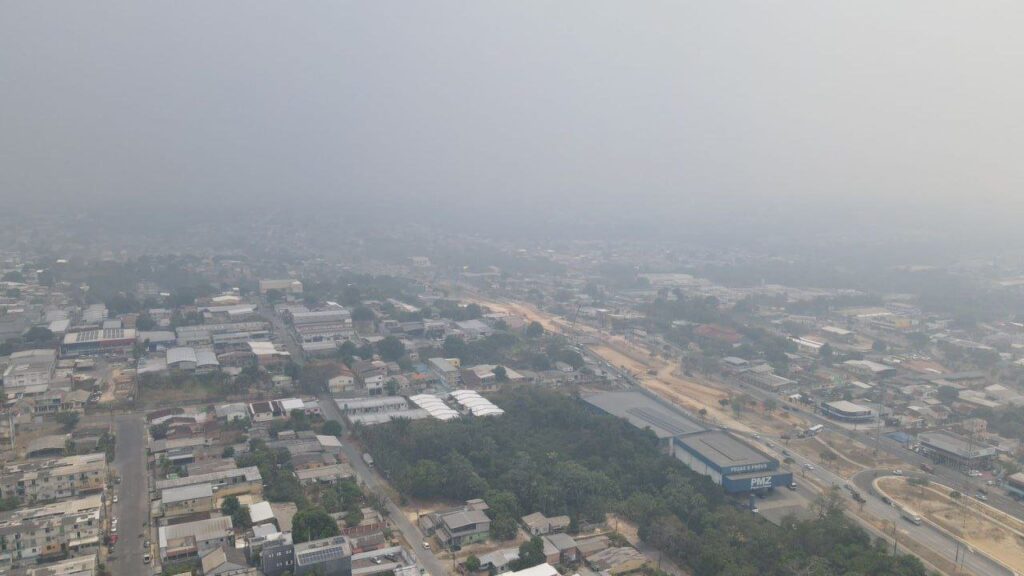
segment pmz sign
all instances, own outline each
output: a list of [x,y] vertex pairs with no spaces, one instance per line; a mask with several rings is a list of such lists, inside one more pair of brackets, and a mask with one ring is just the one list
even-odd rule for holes
[[752,478],[750,481],[750,490],[768,489],[772,488],[772,476],[767,476],[763,477]]

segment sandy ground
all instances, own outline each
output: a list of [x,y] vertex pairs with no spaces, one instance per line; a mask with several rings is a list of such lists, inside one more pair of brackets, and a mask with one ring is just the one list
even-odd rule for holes
[[968,497],[966,508],[959,502],[949,497],[947,488],[936,485],[921,487],[910,485],[905,478],[887,477],[879,479],[878,486],[896,501],[907,506],[928,519],[960,537],[970,545],[999,560],[1019,572],[1024,572],[1024,522],[1002,514]]

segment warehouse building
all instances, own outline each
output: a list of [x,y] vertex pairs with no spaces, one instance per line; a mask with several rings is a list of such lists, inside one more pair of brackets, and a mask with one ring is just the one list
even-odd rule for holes
[[821,405],[822,413],[830,418],[841,421],[855,423],[872,421],[874,418],[874,413],[871,408],[867,407],[845,400],[825,402]]
[[708,476],[730,493],[765,491],[792,483],[792,472],[781,470],[779,461],[756,449],[745,442],[722,430],[710,430],[677,408],[647,394],[636,391],[623,392],[603,392],[586,397],[584,401],[596,411],[623,418],[638,428],[650,430],[658,439],[662,447],[697,473]]
[[707,476],[720,485],[729,493],[738,493],[770,490],[778,486],[788,486],[793,480],[791,471],[780,470],[779,461],[726,432],[719,429],[673,438],[674,455],[694,471]]
[[668,452],[671,447],[671,438],[704,431],[707,429],[677,409],[643,393],[630,391],[631,392],[603,392],[586,397],[584,401],[596,411],[625,419],[638,428],[651,430],[659,440],[659,444]]

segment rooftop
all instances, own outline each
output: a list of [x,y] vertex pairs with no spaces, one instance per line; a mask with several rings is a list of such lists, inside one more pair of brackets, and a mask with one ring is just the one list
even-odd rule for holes
[[630,423],[641,429],[649,428],[661,439],[704,431],[704,427],[680,412],[661,403],[640,392],[602,392],[585,398],[586,402],[611,415],[627,419]]
[[696,451],[721,469],[762,464],[771,461],[771,458],[725,432],[714,430],[679,438],[678,441]]

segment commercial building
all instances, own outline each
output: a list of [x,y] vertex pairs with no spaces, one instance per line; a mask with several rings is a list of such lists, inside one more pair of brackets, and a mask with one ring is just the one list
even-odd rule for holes
[[778,486],[788,486],[792,481],[792,472],[781,470],[779,461],[726,432],[718,430],[710,430],[703,432],[673,438],[674,455],[694,471],[707,476],[720,485],[729,493],[738,493],[770,490]]
[[83,498],[53,503],[44,506],[17,510],[0,515],[0,565],[62,557],[68,553],[96,549],[100,543],[103,505],[101,494]]
[[218,497],[245,494],[262,495],[263,482],[258,468],[254,466],[243,468],[236,468],[229,470],[212,472],[205,474],[156,481],[155,488],[162,492],[170,489],[201,484],[210,484],[212,491],[216,492]]
[[350,339],[354,334],[350,312],[342,307],[333,309],[291,313],[292,326],[300,342],[337,341]]
[[267,279],[259,281],[259,294],[265,294],[272,289],[283,293],[300,294],[304,291],[301,281],[290,279]]
[[62,356],[75,356],[105,354],[129,354],[136,340],[136,333],[135,329],[119,328],[108,328],[106,329],[96,329],[67,333],[64,337],[60,347]]
[[824,415],[837,420],[854,423],[868,422],[874,419],[874,413],[872,409],[846,400],[823,402],[820,409]]
[[40,462],[32,462],[6,466],[0,476],[0,498],[18,498],[27,502],[44,501],[68,498],[103,491],[107,467],[104,453],[94,454],[78,455]]
[[197,557],[206,551],[221,547],[226,544],[233,545],[234,533],[231,517],[222,516],[213,518],[191,522],[159,527],[158,538],[160,558],[165,561],[176,561],[185,560]]
[[848,360],[843,363],[843,367],[855,374],[859,376],[878,378],[885,378],[896,374],[896,369],[887,365],[868,360]]
[[1007,476],[1005,486],[1009,494],[1013,497],[1018,500],[1024,499],[1024,473],[1020,472]]
[[49,349],[34,349],[14,353],[10,355],[10,362],[3,374],[3,383],[5,391],[9,394],[11,389],[43,384],[48,384],[53,378],[56,367],[56,351]]
[[977,444],[958,436],[942,432],[918,434],[921,452],[935,461],[964,471],[975,470],[984,470],[990,468],[996,453],[995,447]]

